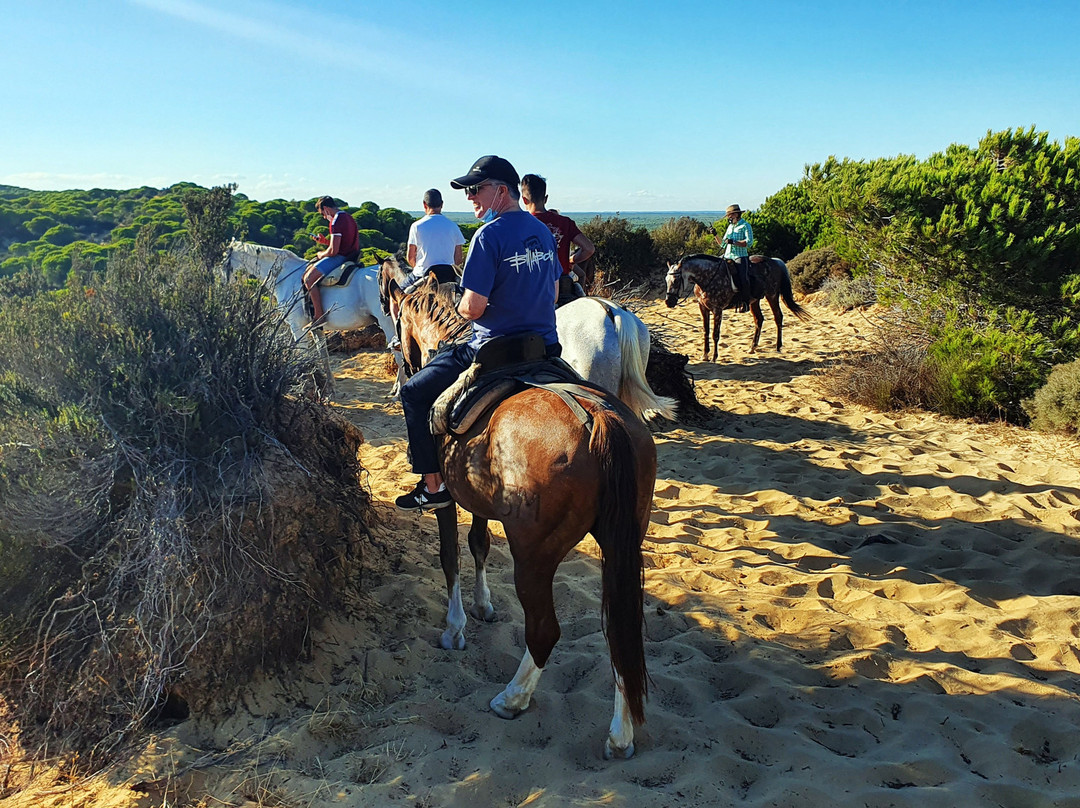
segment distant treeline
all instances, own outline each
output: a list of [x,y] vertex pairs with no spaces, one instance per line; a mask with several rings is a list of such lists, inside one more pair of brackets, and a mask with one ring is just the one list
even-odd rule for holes
[[[0,276],[10,276],[24,270],[43,273],[49,286],[61,286],[71,271],[102,270],[112,254],[131,250],[141,232],[155,248],[166,250],[180,245],[188,235],[183,200],[186,193],[206,190],[192,183],[179,183],[164,189],[147,187],[125,190],[98,190],[37,191],[0,185]],[[326,221],[315,211],[314,200],[272,200],[261,203],[235,193],[229,220],[237,238],[294,251],[301,256],[312,254],[319,249],[309,234],[326,231]],[[341,202],[357,221],[362,248],[394,253],[406,239],[413,216],[395,208],[382,208],[368,200],[356,208]]]

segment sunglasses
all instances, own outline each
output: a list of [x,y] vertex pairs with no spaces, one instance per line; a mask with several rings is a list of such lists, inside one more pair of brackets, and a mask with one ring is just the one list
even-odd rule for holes
[[475,185],[466,186],[464,190],[467,196],[476,196],[482,188],[486,187],[495,183],[490,181],[486,181]]

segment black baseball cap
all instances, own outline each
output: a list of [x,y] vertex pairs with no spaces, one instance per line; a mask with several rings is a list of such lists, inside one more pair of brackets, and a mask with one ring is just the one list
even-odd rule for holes
[[501,182],[511,187],[518,187],[520,177],[510,162],[503,158],[493,155],[486,155],[477,159],[467,174],[450,181],[451,187],[458,190],[492,180]]

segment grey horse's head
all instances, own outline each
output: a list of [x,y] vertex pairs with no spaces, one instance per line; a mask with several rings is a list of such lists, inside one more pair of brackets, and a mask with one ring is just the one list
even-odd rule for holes
[[683,265],[684,258],[680,258],[677,262],[668,265],[668,271],[666,277],[666,291],[665,302],[668,308],[674,308],[683,294],[685,289],[689,288],[688,279],[684,276],[686,275]]

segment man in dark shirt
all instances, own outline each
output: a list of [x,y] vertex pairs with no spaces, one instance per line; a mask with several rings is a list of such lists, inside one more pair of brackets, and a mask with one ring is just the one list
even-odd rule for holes
[[522,203],[526,210],[548,227],[556,241],[562,273],[559,282],[559,291],[556,305],[560,306],[581,295],[574,286],[574,278],[571,273],[578,276],[577,281],[584,281],[584,274],[579,271],[574,273],[576,263],[584,262],[594,254],[595,247],[591,240],[580,231],[573,220],[554,211],[546,210],[547,194],[546,180],[539,175],[527,174],[521,180]]
[[355,261],[360,253],[358,229],[356,222],[350,214],[339,209],[333,197],[325,195],[316,202],[317,211],[329,222],[329,237],[316,236],[315,240],[325,247],[316,256],[316,260],[308,266],[303,276],[303,284],[311,299],[313,312],[313,324],[320,325],[325,313],[322,304],[318,281],[347,261]]

